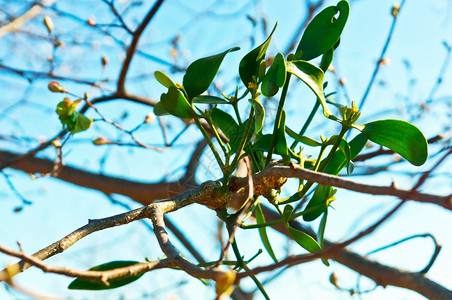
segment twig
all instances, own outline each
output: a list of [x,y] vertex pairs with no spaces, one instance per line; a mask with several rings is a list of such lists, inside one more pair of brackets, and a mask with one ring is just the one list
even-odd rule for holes
[[367,98],[372,87],[379,70],[385,55],[390,43],[399,15],[400,11],[404,5],[405,1],[406,0],[402,0],[398,9],[398,12],[394,15],[393,13],[393,21],[391,26],[385,43],[383,47],[382,51],[374,69],[373,73],[365,91],[361,99],[359,106],[359,111],[362,111],[362,108]]
[[128,72],[129,68],[140,38],[144,30],[153,18],[160,7],[165,0],[157,0],[151,9],[145,17],[139,26],[134,32],[132,41],[127,50],[127,54],[120,73],[117,84],[117,92],[121,93],[125,92],[125,84],[126,76]]

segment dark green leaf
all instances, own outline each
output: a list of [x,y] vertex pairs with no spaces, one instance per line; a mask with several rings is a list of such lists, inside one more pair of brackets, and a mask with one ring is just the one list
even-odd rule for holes
[[[109,280],[109,285],[106,285],[100,281],[95,281],[84,279],[78,278],[71,282],[67,289],[88,290],[100,290],[111,289],[123,286],[128,284],[140,278],[144,273],[125,277],[116,278]],[[133,261],[113,261],[111,262],[105,263],[94,267],[88,270],[95,271],[104,271],[131,266],[141,262]]]
[[261,62],[265,57],[266,51],[277,26],[277,23],[268,38],[261,45],[254,49],[242,58],[239,65],[239,74],[242,81],[247,88],[249,82],[253,82],[252,76],[258,76],[259,68]]
[[[240,145],[241,140],[246,130],[247,124],[250,120],[248,119],[237,127],[235,131],[231,131],[230,142],[229,142],[232,151],[237,152]],[[255,122],[253,121],[251,125],[251,129],[248,134],[245,144],[245,148],[247,144],[251,139],[255,130]]]
[[[333,47],[339,39],[347,20],[349,13],[349,5],[347,1],[342,0],[335,6],[330,6],[326,8],[313,18],[313,19],[308,25],[296,50],[297,58],[304,60],[310,60],[323,54]],[[335,15],[339,12],[340,13],[338,19],[335,19]],[[298,54],[301,50],[301,56]]]
[[[326,201],[328,197],[332,192],[332,187],[328,186],[318,185],[315,189],[314,195],[312,197],[305,209],[306,210],[316,207],[317,208],[303,216],[304,221],[312,221],[319,217],[327,208],[327,204]],[[346,166],[347,162],[346,156],[342,150],[337,150],[334,154],[330,162],[325,168],[323,172],[329,174],[334,175],[338,175],[340,171]],[[350,151],[350,159],[354,159],[364,147],[367,142],[367,138],[363,134],[359,134],[353,139],[348,143]],[[323,203],[325,205],[320,205]]]
[[261,131],[263,127],[265,115],[265,110],[263,106],[259,100],[257,99],[250,99],[249,101],[253,107],[255,111],[255,132],[257,133]]
[[158,102],[154,107],[154,114],[158,116],[168,115],[169,114],[163,107],[161,102]]
[[299,61],[291,61],[287,62],[287,72],[292,73],[304,82],[315,94],[320,101],[323,108],[323,114],[328,118],[331,114],[327,106],[323,91],[323,86],[324,72],[319,68],[305,61],[297,60]]
[[288,230],[290,234],[297,243],[302,247],[308,251],[312,253],[313,253],[317,252],[322,250],[320,246],[314,238],[304,232],[297,230],[293,228],[288,225],[286,225]]
[[272,64],[262,80],[261,89],[263,95],[267,97],[272,97],[278,92],[279,88],[283,87],[285,83],[286,79],[286,63],[284,57],[280,52],[275,57]]
[[368,139],[380,145],[387,147],[400,155],[414,165],[417,166],[424,164],[428,156],[428,147],[426,138],[420,130],[415,126],[405,121],[388,119],[386,120],[381,120],[368,123],[362,126],[356,126]]
[[199,59],[195,61],[189,65],[183,78],[183,84],[184,88],[190,99],[205,92],[213,81],[224,58],[227,53],[238,50],[238,47],[234,47],[223,52],[219,54]]
[[333,47],[323,54],[319,67],[325,73],[328,69],[332,61],[334,56],[334,52]]
[[155,77],[158,82],[164,86],[168,88],[171,86],[176,86],[174,83],[167,75],[160,71],[155,71],[154,74]]
[[230,103],[226,100],[218,97],[207,95],[198,95],[200,96],[195,96],[193,99],[193,103],[212,104],[226,104]]
[[211,112],[211,117],[215,124],[216,124],[229,140],[231,140],[231,136],[238,130],[238,125],[237,123],[232,116],[225,112],[217,108],[213,108]]
[[175,86],[170,86],[167,93],[162,94],[161,97],[160,102],[163,108],[169,113],[180,118],[194,118],[198,117],[198,116],[193,109],[186,98],[184,96],[181,91],[179,91]]
[[[266,227],[259,227],[259,233],[263,244],[267,252],[276,264],[278,261],[271,246],[269,239],[267,234]],[[255,209],[255,215],[257,224],[264,224],[265,222],[265,217],[262,210],[260,203],[258,203]]]

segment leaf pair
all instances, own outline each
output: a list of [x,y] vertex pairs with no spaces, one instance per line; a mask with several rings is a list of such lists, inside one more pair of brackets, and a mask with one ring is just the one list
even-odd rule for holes
[[219,54],[199,59],[190,64],[186,71],[183,80],[183,87],[178,86],[165,74],[159,71],[155,71],[154,75],[159,82],[164,86],[168,88],[168,92],[161,95],[160,101],[154,108],[154,113],[157,115],[171,114],[181,118],[196,118],[200,117],[194,110],[191,103],[228,103],[221,98],[210,96],[201,96],[207,90],[213,81],[226,54],[239,49],[238,46],[227,50]]

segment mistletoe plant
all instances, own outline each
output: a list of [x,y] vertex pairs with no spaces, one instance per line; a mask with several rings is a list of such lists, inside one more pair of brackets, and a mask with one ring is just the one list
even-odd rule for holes
[[[285,164],[294,163],[311,170],[336,175],[345,167],[349,175],[353,172],[353,160],[361,151],[368,140],[391,149],[416,166],[422,165],[427,159],[427,141],[421,131],[410,123],[399,120],[380,120],[360,125],[357,122],[361,114],[353,101],[351,108],[329,101],[325,95],[324,75],[331,63],[349,14],[349,3],[343,0],[336,5],[328,7],[318,14],[308,25],[294,54],[289,54],[286,59],[283,54],[277,53],[269,67],[266,66],[266,52],[277,25],[265,41],[242,58],[239,65],[239,76],[245,88],[243,94],[239,97],[239,86],[234,95],[229,97],[223,92],[221,97],[204,95],[213,81],[225,56],[239,48],[232,48],[218,54],[197,60],[188,67],[184,76],[182,85],[173,82],[170,78],[160,71],[155,72],[155,78],[169,90],[162,95],[154,110],[156,115],[170,114],[180,118],[193,119],[205,138],[223,174],[222,183],[226,187],[241,158],[249,157],[253,171],[260,171],[271,162],[274,153],[279,155]],[[281,215],[281,222],[285,224],[293,237],[302,247],[311,252],[322,250],[328,209],[336,191],[330,186],[318,185],[306,208],[296,214],[290,204],[303,198],[312,188],[314,182],[300,182],[299,191],[285,199],[279,199],[279,192],[268,199]],[[312,111],[299,133],[285,125],[286,116],[284,105],[292,74],[303,82],[315,93],[316,101]],[[341,127],[340,132],[336,135],[317,141],[305,135],[314,115],[321,105],[325,119],[340,123]],[[278,92],[282,88],[272,134],[262,134],[265,112],[260,97],[274,97]],[[289,220],[302,216],[305,221],[312,221],[323,215],[319,230],[319,242],[310,236],[287,225]],[[277,261],[265,231],[266,224],[259,206],[259,200],[254,196],[252,205],[245,206],[249,211],[239,211],[235,214],[255,212],[264,246],[272,258]],[[297,143],[301,143],[306,147],[320,147],[318,158],[309,159],[296,152]],[[249,103],[249,113],[246,119],[239,113],[238,102],[246,98]],[[200,123],[200,119],[204,119],[210,126],[213,136],[218,140],[219,148],[215,147],[209,134]],[[349,142],[345,137],[348,132],[354,129],[361,132]],[[224,212],[223,217],[227,222],[236,221],[233,217]],[[234,115],[230,115],[222,107],[233,106]],[[309,61],[320,56],[321,60],[318,67]],[[211,104],[209,109],[201,110],[196,104]],[[334,105],[339,111],[338,115],[333,114],[328,105]],[[295,140],[289,148],[287,144],[287,135]],[[220,131],[228,140],[221,139]],[[332,146],[327,154],[325,153],[328,146]],[[282,211],[280,205],[285,205]]]
[[[277,25],[263,43],[244,56],[239,63],[238,72],[243,86],[237,86],[233,95],[229,96],[225,93],[220,93],[216,96],[206,94],[214,79],[226,55],[240,49],[235,47],[215,55],[199,59],[188,66],[181,85],[176,83],[160,71],[155,71],[155,79],[169,90],[161,95],[160,100],[154,108],[154,113],[161,116],[169,114],[182,119],[192,119],[201,132],[222,172],[221,189],[227,190],[231,177],[237,169],[240,160],[247,157],[253,173],[261,171],[276,158],[286,165],[296,164],[305,169],[336,175],[344,168],[349,175],[353,172],[353,159],[361,152],[368,140],[391,149],[416,167],[422,165],[427,160],[427,141],[420,130],[408,122],[388,119],[359,124],[360,113],[354,101],[350,107],[340,105],[329,99],[325,92],[324,75],[331,63],[349,14],[348,1],[340,0],[337,5],[324,8],[308,25],[294,54],[284,55],[278,52],[272,60],[266,58],[266,53]],[[329,206],[334,199],[335,190],[330,186],[318,185],[314,187],[314,182],[300,180],[298,190],[287,198],[280,198],[281,191],[272,191],[266,194],[267,201],[280,213],[280,221],[266,223],[260,204],[261,198],[252,194],[238,211],[230,215],[225,207],[216,208],[219,217],[224,220],[232,236],[237,224],[246,229],[257,228],[265,249],[274,261],[278,261],[267,235],[265,227],[279,223],[284,224],[295,241],[302,247],[312,253],[322,251]],[[309,87],[315,97],[313,109],[298,132],[286,125],[286,114],[284,107],[291,77],[296,77]],[[338,122],[341,128],[337,134],[319,141],[307,136],[306,132],[315,114],[321,107],[325,122]],[[66,101],[58,106],[58,113],[63,124],[74,133],[90,125],[84,118],[74,114],[75,104]],[[261,102],[263,97],[275,97],[281,88],[279,103],[271,135],[263,133],[265,109]],[[307,223],[321,217],[317,241],[309,235],[290,226],[289,221],[302,216]],[[232,237],[232,247],[236,256],[236,269],[247,268],[247,263],[240,254],[238,246]],[[301,143],[305,147],[319,147],[317,158],[305,157],[297,147]],[[294,210],[292,205],[309,194],[312,189],[312,196],[303,211]],[[248,101],[249,111],[247,117],[241,114],[238,107],[239,101]],[[245,218],[254,213],[258,224],[250,225],[242,224]],[[77,279],[70,288],[93,288],[84,284],[82,279]],[[351,141],[346,138],[348,131],[360,131]],[[319,65],[309,62],[321,56]],[[84,122],[85,127],[76,124],[79,120]],[[232,106],[233,115],[229,114],[228,106]],[[294,141],[288,146],[288,136]],[[205,121],[211,129],[206,131]]]

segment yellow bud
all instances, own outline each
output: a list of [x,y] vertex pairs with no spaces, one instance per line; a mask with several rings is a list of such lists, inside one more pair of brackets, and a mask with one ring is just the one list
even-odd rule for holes
[[144,124],[145,123],[149,123],[153,122],[153,121],[155,118],[156,117],[154,113],[153,114],[152,112],[148,114],[145,118]]
[[396,4],[395,3],[392,7],[391,12],[392,16],[395,18],[397,17],[400,10],[400,5]]
[[48,16],[45,16],[44,19],[44,24],[46,27],[49,33],[52,33],[53,29],[53,23],[52,19]]

